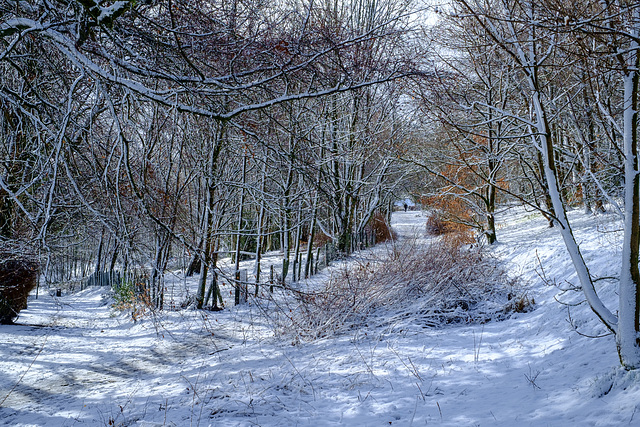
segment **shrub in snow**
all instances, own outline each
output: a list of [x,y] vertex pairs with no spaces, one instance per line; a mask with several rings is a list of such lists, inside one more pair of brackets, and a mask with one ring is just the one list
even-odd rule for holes
[[374,236],[374,243],[386,242],[394,238],[394,234],[393,230],[389,226],[385,218],[381,213],[375,213],[372,217],[367,226],[370,229]]
[[341,331],[357,328],[363,325],[374,326],[401,327],[408,323],[425,327],[436,327],[448,324],[482,322],[505,318],[509,313],[528,310],[533,302],[527,298],[524,290],[517,287],[514,279],[508,277],[497,261],[479,247],[461,247],[448,240],[443,240],[424,247],[408,242],[397,245],[390,245],[388,253],[366,262],[360,262],[335,274],[323,290],[311,293],[298,293],[298,306],[287,308],[292,311],[287,315],[296,332],[303,338],[323,337]]
[[446,244],[458,247],[464,245],[477,243],[474,237],[474,229],[470,226],[462,222],[457,222],[452,216],[439,211],[431,211],[426,222],[426,231],[427,235],[436,236],[443,236],[441,237],[449,242]]
[[435,212],[427,217],[426,226],[426,230],[427,234],[435,236],[439,236],[445,234],[448,230],[448,224],[438,215]]
[[137,277],[133,280],[123,280],[114,288],[113,297],[114,301],[112,305],[116,310],[124,312],[130,312],[132,320],[136,321],[141,318],[149,311],[153,309],[153,304],[148,289],[147,284],[144,278]]
[[7,324],[12,323],[22,309],[27,308],[27,299],[29,292],[37,285],[38,271],[38,264],[34,261],[27,259],[22,259],[12,256],[0,255],[0,324]]

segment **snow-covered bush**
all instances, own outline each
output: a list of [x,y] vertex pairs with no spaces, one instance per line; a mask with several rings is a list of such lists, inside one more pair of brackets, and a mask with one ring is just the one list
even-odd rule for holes
[[533,302],[528,299],[524,289],[518,287],[516,280],[509,278],[498,262],[480,247],[461,247],[445,240],[424,247],[410,241],[390,246],[386,253],[368,261],[346,268],[333,276],[324,289],[311,293],[298,293],[298,303],[287,316],[296,333],[303,338],[312,339],[367,325],[372,326],[400,327],[408,323],[425,327],[435,327],[457,323],[484,322],[501,319],[515,311],[527,311]]

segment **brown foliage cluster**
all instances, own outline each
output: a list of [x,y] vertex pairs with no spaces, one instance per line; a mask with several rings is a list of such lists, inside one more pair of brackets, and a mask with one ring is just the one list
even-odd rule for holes
[[322,232],[317,232],[314,238],[314,239],[313,243],[315,247],[321,247],[328,243],[332,241],[331,237]]
[[393,232],[387,223],[385,216],[381,213],[375,213],[371,219],[369,225],[375,236],[375,243],[379,243],[386,242],[393,239]]
[[428,202],[432,210],[426,222],[426,230],[427,234],[435,236],[443,236],[443,240],[448,240],[453,244],[458,246],[475,243],[473,235],[473,229],[469,224],[473,223],[473,218],[472,213],[459,198],[443,196],[444,197],[431,197]]
[[37,283],[38,273],[38,266],[36,262],[24,259],[17,259],[10,256],[6,256],[0,255],[0,324],[5,324],[12,323],[22,309],[27,308],[27,298],[30,291],[34,289]]

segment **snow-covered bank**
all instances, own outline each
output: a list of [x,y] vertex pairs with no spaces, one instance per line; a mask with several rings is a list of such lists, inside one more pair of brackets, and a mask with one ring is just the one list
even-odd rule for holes
[[[502,322],[434,329],[409,328],[393,335],[369,329],[330,339],[293,345],[289,338],[274,335],[265,318],[252,305],[213,313],[188,310],[163,313],[160,317],[133,323],[128,317],[114,314],[102,298],[102,288],[91,288],[77,294],[60,298],[45,296],[31,301],[18,320],[26,326],[0,326],[0,424],[15,426],[127,425],[132,426],[192,425],[257,426],[319,425],[566,426],[603,426],[640,425],[640,389],[634,373],[620,372],[613,337],[590,339],[573,331],[575,325],[584,334],[599,335],[604,331],[584,304],[570,308],[555,301],[559,289],[544,282],[566,287],[577,282],[557,230],[549,229],[540,215],[509,212],[504,214],[498,232],[499,243],[491,250],[507,264],[512,274],[525,280],[536,303],[534,312],[517,314]],[[613,216],[587,216],[572,212],[576,233],[595,276],[605,277],[617,274],[618,234]],[[394,213],[394,227],[405,239],[423,230],[424,216],[418,212]],[[610,280],[599,281],[606,302],[615,302],[615,288]],[[578,293],[558,296],[571,305],[581,301]]]

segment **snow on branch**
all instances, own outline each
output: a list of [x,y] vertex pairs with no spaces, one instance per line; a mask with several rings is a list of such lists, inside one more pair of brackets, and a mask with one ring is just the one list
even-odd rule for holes
[[115,1],[112,5],[104,7],[93,0],[77,0],[85,9],[88,13],[91,16],[96,20],[99,25],[103,25],[109,27],[112,25],[115,20],[131,7],[133,1]]

